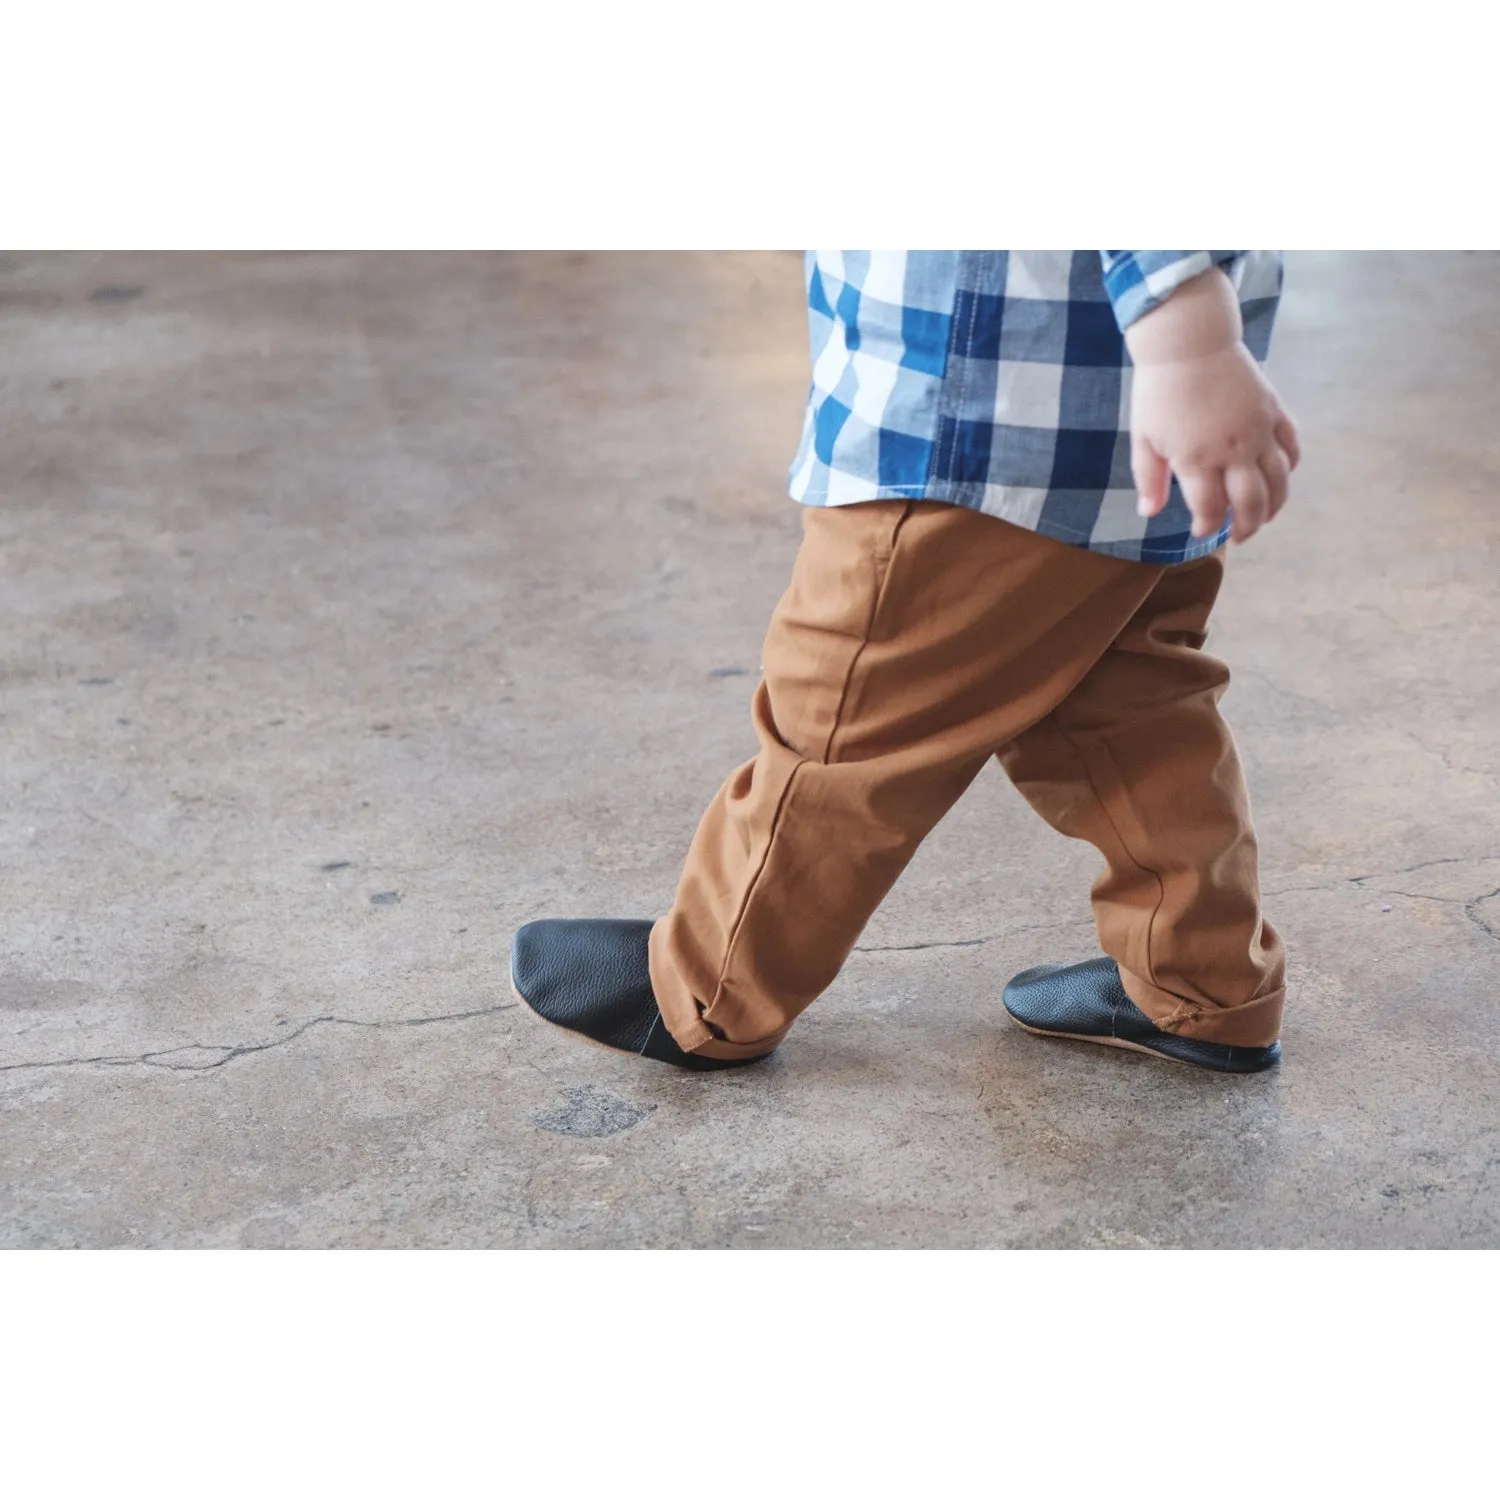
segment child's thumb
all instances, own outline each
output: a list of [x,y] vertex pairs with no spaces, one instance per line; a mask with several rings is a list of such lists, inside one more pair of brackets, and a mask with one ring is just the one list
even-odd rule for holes
[[1151,446],[1148,440],[1141,436],[1132,435],[1131,444],[1132,470],[1139,497],[1137,509],[1140,515],[1150,517],[1159,514],[1167,504],[1170,482],[1170,467],[1167,460]]

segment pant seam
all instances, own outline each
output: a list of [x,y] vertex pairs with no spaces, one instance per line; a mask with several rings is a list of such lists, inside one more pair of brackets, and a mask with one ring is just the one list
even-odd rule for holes
[[[888,584],[899,533],[917,502],[908,502],[891,531],[889,543],[874,555],[877,562],[883,557],[884,562],[863,636],[852,657],[843,682],[821,762],[829,765],[834,740],[846,709],[850,687],[860,660],[871,637]],[[712,1010],[722,995],[725,982],[749,908],[769,861],[797,775],[811,757],[799,756],[774,810],[761,860],[749,884],[731,930],[723,962],[708,1009]]]
[[849,705],[849,688],[874,628],[891,574],[891,566],[895,559],[895,545],[915,501],[907,501],[906,507],[895,519],[889,542],[875,551],[873,560],[879,570],[870,604],[870,616],[864,624],[864,633],[849,660],[849,668],[844,672],[843,687],[838,688],[838,702],[834,709],[834,719],[828,728],[828,737],[823,742],[822,765],[831,765],[834,739],[843,723],[844,711]]
[[[1163,989],[1155,977],[1152,943],[1155,921],[1165,900],[1165,889],[1161,873],[1144,864],[1130,847],[1104,796],[1100,792],[1087,756],[1080,745],[1067,732],[1060,721],[1054,720],[1058,733],[1074,752],[1082,766],[1085,779],[1120,847],[1138,870],[1154,878],[1158,888],[1158,898],[1148,919],[1145,945],[1146,977],[1155,989]],[[1124,778],[1109,752],[1107,744],[1101,739],[1098,743],[1100,751],[1108,758],[1120,782],[1124,785]]]
[[821,764],[833,764],[833,743],[843,723],[851,689],[859,664],[872,638],[893,570],[894,558],[901,530],[918,502],[909,502],[897,519],[883,551],[876,553],[876,560],[881,569],[864,634],[850,661],[823,754]]
[[784,809],[788,801],[798,774],[807,762],[806,758],[800,757],[791,771],[774,810],[760,862],[747,886],[744,898],[734,920],[726,946],[724,960],[707,1010],[711,1010],[718,1002],[723,990],[725,980],[749,906],[767,865],[782,819]]

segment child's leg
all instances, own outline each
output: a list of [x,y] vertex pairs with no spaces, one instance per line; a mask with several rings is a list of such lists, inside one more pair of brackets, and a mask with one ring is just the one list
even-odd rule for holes
[[1223,576],[1222,553],[1167,570],[1117,639],[1055,710],[1000,753],[1001,763],[1031,804],[1061,832],[1096,844],[1109,864],[1092,893],[1101,947],[1118,963],[1128,996],[1161,1030],[1238,1047],[1266,1047],[1279,1036],[1284,989],[1284,955],[1280,938],[1260,914],[1256,847],[1244,782],[1232,738],[1216,706],[1229,678],[1224,665],[1201,651],[1209,615]]
[[650,981],[666,1025],[682,1048],[713,1058],[749,1057],[773,1049],[795,1017],[833,980],[870,916],[927,834],[996,751],[1053,710],[1109,647],[1162,577],[1164,569],[1090,553],[966,509],[927,502],[878,502],[809,512],[793,579],[772,620],[753,712],[761,752],[726,782],[699,825],[672,909],[650,934]]

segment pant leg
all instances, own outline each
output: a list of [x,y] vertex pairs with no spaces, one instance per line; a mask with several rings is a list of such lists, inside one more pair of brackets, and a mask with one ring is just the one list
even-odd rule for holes
[[1001,751],[1001,763],[1030,804],[1061,832],[1096,844],[1108,862],[1092,893],[1101,947],[1119,963],[1125,988],[1135,1003],[1161,1028],[1181,1035],[1233,1045],[1266,1046],[1279,1035],[1284,995],[1284,951],[1276,931],[1261,917],[1257,857],[1246,789],[1232,737],[1216,706],[1230,675],[1224,665],[1203,651],[1208,618],[1223,577],[1222,553],[1168,569],[1110,648],[1050,714]]
[[668,1029],[683,1048],[721,1057],[751,1056],[774,1048],[797,1015],[832,982],[869,918],[925,837],[998,749],[1054,709],[1131,618],[1164,570],[1086,552],[967,509],[928,502],[876,502],[809,512],[791,583],[772,619],[752,714],[761,750],[724,783],[694,837],[671,911],[652,929],[652,983]]

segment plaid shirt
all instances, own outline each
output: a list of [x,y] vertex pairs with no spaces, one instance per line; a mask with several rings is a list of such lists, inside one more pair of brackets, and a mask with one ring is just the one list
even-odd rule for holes
[[791,470],[790,493],[803,504],[828,507],[890,497],[960,504],[1090,550],[1153,563],[1181,562],[1211,552],[1227,540],[1228,528],[1207,538],[1192,539],[1189,514],[1174,478],[1169,506],[1150,521],[1137,515],[1128,430],[1131,368],[1122,332],[1188,280],[1219,264],[1231,275],[1241,303],[1245,342],[1258,360],[1266,358],[1283,275],[1279,251],[815,251],[806,256],[813,377],[800,448]]

